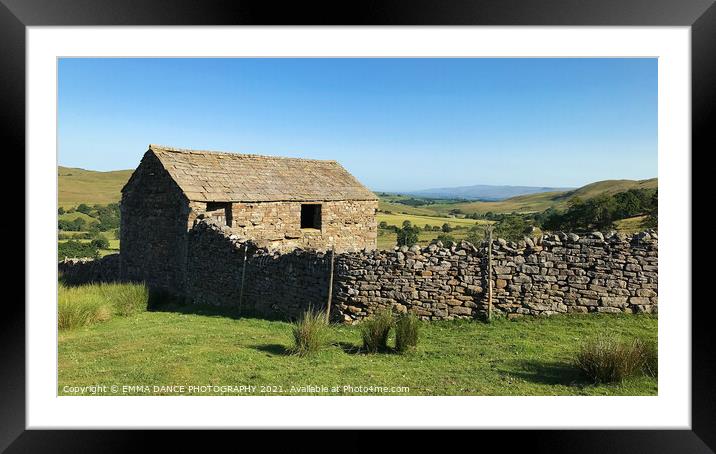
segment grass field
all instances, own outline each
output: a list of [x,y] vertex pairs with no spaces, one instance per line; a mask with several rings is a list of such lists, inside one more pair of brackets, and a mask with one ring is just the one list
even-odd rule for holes
[[601,195],[610,195],[632,189],[656,189],[658,185],[658,180],[654,178],[646,180],[606,180],[592,183],[571,191],[557,192],[550,192],[519,196],[496,202],[483,202],[479,201],[429,205],[431,211],[438,215],[444,215],[454,209],[459,209],[466,213],[484,213],[491,211],[495,213],[524,212],[540,212],[549,208],[566,209],[569,200],[576,197],[586,200]]
[[120,191],[131,175],[134,170],[124,170],[105,172],[101,172],[58,166],[58,198],[59,206],[67,208],[84,203],[89,205],[114,203],[119,201],[121,195]]
[[621,232],[629,234],[639,232],[644,230],[643,223],[646,220],[647,216],[637,216],[635,217],[619,220],[615,222],[616,229]]
[[61,215],[58,215],[58,219],[61,220],[72,221],[79,218],[83,220],[88,223],[98,223],[99,220],[84,213],[78,212],[76,211],[72,213],[65,213]]
[[[172,312],[142,312],[80,328],[59,331],[58,395],[75,394],[71,388],[93,385],[118,386],[121,394],[122,385],[228,385],[251,384],[268,387],[277,394],[313,394],[300,386],[393,386],[408,387],[397,394],[420,395],[657,395],[657,380],[646,376],[635,377],[620,384],[595,385],[584,379],[571,364],[572,355],[584,339],[606,330],[631,338],[635,336],[656,340],[657,318],[650,316],[591,315],[585,316],[559,316],[511,321],[500,319],[490,324],[466,321],[421,323],[421,339],[416,352],[403,355],[394,353],[366,354],[359,351],[360,335],[358,326],[331,326],[329,345],[314,356],[300,357],[286,353],[292,341],[290,325],[285,322],[233,317],[213,309],[195,309],[184,311],[175,308]],[[218,389],[209,394],[250,394],[230,389]],[[126,393],[138,395],[155,393],[137,388]],[[361,394],[340,388],[340,394]]]
[[403,223],[406,220],[410,221],[414,226],[422,227],[427,224],[434,226],[441,226],[446,223],[453,227],[460,226],[472,227],[478,224],[489,224],[490,221],[470,219],[451,217],[429,216],[393,213],[392,214],[378,213],[377,218],[378,223],[385,221],[389,225],[393,225],[401,228]]
[[[377,248],[380,250],[391,250],[397,245],[397,234],[393,232],[385,230],[380,230],[377,240]],[[421,246],[426,246],[444,232],[439,231],[420,231],[418,235],[418,244]],[[454,230],[447,234],[451,236],[457,241],[464,239],[467,235],[469,231],[464,229],[459,230]]]
[[[115,234],[114,231],[108,231],[104,232],[99,232],[99,234],[105,237],[109,242],[109,249],[100,249],[99,252],[102,257],[106,255],[118,253],[120,249],[120,240],[115,238]],[[88,233],[86,232],[71,232],[61,231],[63,235],[77,236]],[[92,241],[91,239],[80,238],[73,240],[83,243],[88,243]],[[59,239],[58,242],[59,243],[70,241],[69,239]]]

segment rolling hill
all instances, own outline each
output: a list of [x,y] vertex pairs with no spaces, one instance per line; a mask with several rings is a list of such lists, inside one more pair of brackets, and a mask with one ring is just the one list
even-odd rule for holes
[[[517,196],[499,201],[463,201],[435,199],[428,205],[411,206],[400,202],[411,197],[380,193],[379,209],[384,212],[403,213],[421,216],[447,216],[451,210],[460,209],[463,213],[508,212],[539,212],[551,207],[563,209],[571,198],[576,197],[587,199],[604,194],[612,194],[632,189],[658,188],[658,180],[655,178],[646,180],[607,180],[595,182],[573,190],[544,192]],[[58,166],[59,205],[66,208],[84,203],[89,204],[105,204],[119,202],[121,194],[120,190],[132,174],[133,170],[124,170],[103,172]]]
[[[460,209],[463,213],[510,212],[539,212],[550,208],[565,209],[569,200],[577,196],[585,200],[600,195],[609,195],[633,189],[656,189],[658,185],[658,178],[644,180],[606,180],[595,182],[573,190],[548,192],[518,196],[500,201],[472,201],[445,203],[437,203],[416,207],[401,205],[396,198],[388,203],[381,202],[381,209],[387,208],[391,211],[427,215],[431,212],[435,215],[446,216],[450,211]],[[417,208],[420,212],[416,213]]]
[[81,204],[79,203],[94,204],[106,204],[118,202],[121,195],[120,191],[131,175],[134,170],[124,170],[104,172],[94,171],[77,168],[73,168],[58,166],[58,202],[60,207],[67,208]]

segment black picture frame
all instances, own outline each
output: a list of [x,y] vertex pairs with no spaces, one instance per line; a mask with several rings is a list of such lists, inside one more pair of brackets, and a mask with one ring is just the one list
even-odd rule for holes
[[[457,0],[450,2],[437,0],[338,2],[327,5],[296,2],[279,5],[267,1],[173,0],[0,0],[0,116],[7,127],[4,139],[5,150],[25,150],[25,35],[27,26],[122,25],[432,25],[457,26],[469,25],[620,26],[690,26],[692,31],[692,156],[706,153],[713,123],[716,85],[716,7],[711,0],[550,0],[497,0],[483,1]],[[483,431],[478,435],[480,447],[498,446],[523,447],[533,451],[570,452],[715,452],[716,441],[716,361],[711,349],[716,341],[712,327],[714,304],[710,301],[697,301],[692,305],[692,430],[575,430],[515,431],[508,434],[500,431]],[[51,452],[106,451],[135,449],[137,445],[148,447],[147,432],[127,431],[50,431],[25,429],[25,327],[24,306],[6,302],[0,321],[0,365],[0,448],[12,452]],[[197,435],[173,431],[163,447],[175,444],[188,448]],[[340,434],[342,450],[359,447],[362,439],[353,432]],[[269,438],[272,450],[293,444],[295,436]],[[433,436],[417,436],[423,445]]]

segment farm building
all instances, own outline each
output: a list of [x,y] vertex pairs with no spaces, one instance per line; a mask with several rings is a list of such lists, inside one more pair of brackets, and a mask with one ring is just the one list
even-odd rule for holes
[[376,215],[378,198],[335,161],[262,156],[245,154],[187,150],[151,145],[122,191],[121,208],[121,274],[124,278],[148,281],[153,286],[181,292],[188,262],[192,260],[188,255],[188,233],[197,218],[210,218],[239,235],[269,249],[285,251],[297,248],[327,250],[333,247],[339,252],[376,249],[377,230]]

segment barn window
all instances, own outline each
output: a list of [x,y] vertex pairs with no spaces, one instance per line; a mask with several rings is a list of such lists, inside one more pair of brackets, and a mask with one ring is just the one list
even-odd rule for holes
[[321,204],[301,204],[301,229],[321,229]]
[[206,209],[207,215],[209,215],[218,222],[226,225],[230,227],[232,226],[232,214],[231,203],[225,202],[207,202]]

